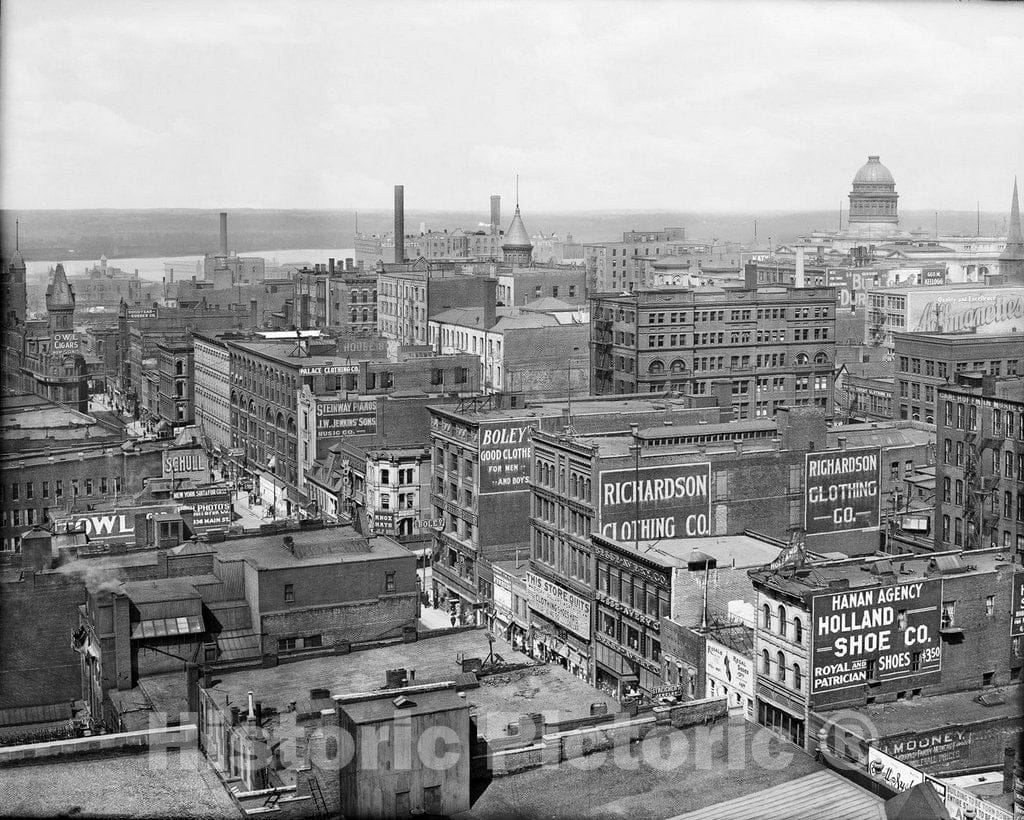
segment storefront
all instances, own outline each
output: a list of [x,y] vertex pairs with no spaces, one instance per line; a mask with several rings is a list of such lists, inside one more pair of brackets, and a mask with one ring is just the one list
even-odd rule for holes
[[528,572],[524,580],[529,602],[530,624],[533,635],[532,648],[534,655],[544,661],[558,663],[582,680],[589,683],[593,678],[589,643],[591,634],[591,602],[586,598],[553,581],[533,572]]
[[806,740],[806,704],[789,697],[785,693],[767,686],[763,680],[759,680],[756,685],[757,720],[758,724],[766,727],[800,747],[804,747]]

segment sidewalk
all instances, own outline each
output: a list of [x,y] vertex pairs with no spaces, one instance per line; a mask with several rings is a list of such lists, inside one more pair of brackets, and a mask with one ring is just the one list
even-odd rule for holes
[[259,525],[283,520],[280,516],[276,519],[267,513],[268,504],[259,503],[250,506],[248,492],[244,490],[235,490],[232,495],[233,511],[238,517],[233,520],[233,526],[241,526],[246,529],[258,529]]

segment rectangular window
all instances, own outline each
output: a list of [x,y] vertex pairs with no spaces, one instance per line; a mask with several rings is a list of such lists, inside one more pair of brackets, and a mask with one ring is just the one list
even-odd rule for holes
[[283,592],[284,602],[294,602],[294,584],[285,584],[284,587]]
[[942,601],[941,622],[941,628],[949,628],[955,626],[955,612],[956,600]]
[[394,592],[396,588],[395,579],[395,572],[385,572],[385,592]]

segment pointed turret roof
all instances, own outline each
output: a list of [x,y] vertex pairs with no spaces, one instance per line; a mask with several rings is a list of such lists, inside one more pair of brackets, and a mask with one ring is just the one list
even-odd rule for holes
[[503,246],[518,247],[532,247],[532,242],[523,222],[518,204],[517,203],[512,221],[506,234]]
[[1000,256],[1000,260],[1019,260],[1024,259],[1024,237],[1021,226],[1017,180],[1015,176],[1007,234],[1007,241],[1005,249]]
[[73,291],[68,281],[62,264],[58,263],[46,290],[46,304],[48,312],[56,308],[75,308],[75,299]]

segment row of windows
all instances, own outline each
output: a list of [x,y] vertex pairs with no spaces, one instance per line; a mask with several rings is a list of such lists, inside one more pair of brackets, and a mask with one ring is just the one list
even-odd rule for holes
[[[102,476],[97,478],[80,478],[48,480],[39,482],[38,497],[44,499],[52,498],[60,499],[64,498],[66,485],[73,497],[80,495],[91,496],[95,494],[104,495],[111,491],[121,493],[124,487],[124,480],[122,476],[107,477]],[[32,500],[37,497],[36,482],[15,482],[8,485],[0,483],[0,504],[9,501]]]

